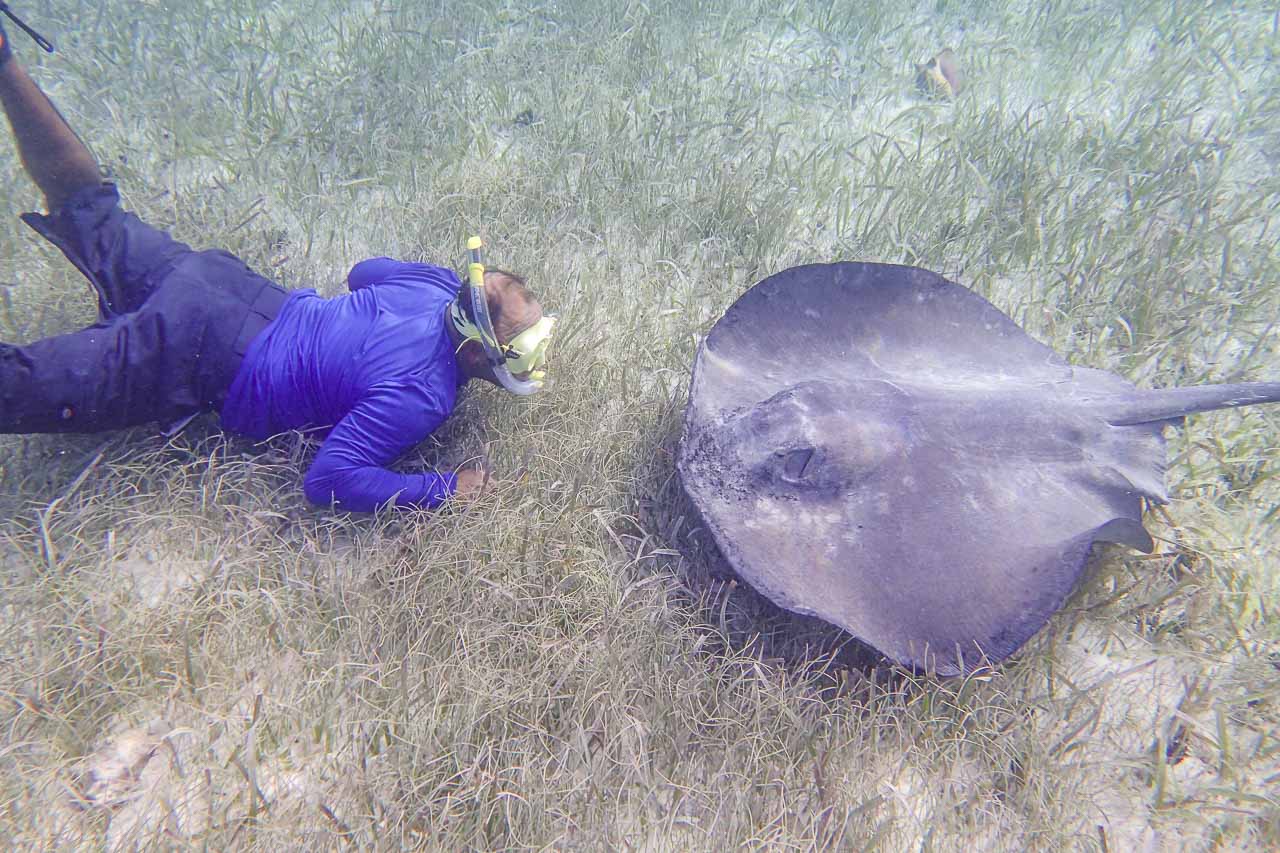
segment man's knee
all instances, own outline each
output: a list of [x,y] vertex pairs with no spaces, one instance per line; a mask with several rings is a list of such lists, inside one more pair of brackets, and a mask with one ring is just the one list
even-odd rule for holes
[[75,373],[64,375],[60,383],[57,376],[41,368],[26,347],[19,347],[0,342],[0,433],[54,433],[97,432],[83,427],[85,413],[82,403],[87,377],[77,377]]

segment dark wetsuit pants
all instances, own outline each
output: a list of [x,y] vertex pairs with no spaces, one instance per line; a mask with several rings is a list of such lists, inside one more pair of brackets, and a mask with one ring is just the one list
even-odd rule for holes
[[99,322],[82,330],[17,346],[0,342],[0,433],[91,432],[160,421],[166,425],[199,412],[219,410],[250,341],[273,319],[288,295],[282,288],[250,270],[242,261],[223,251],[196,251],[121,209],[115,186],[105,184],[83,189],[52,215],[26,214],[23,219],[58,248],[87,277],[99,296]]

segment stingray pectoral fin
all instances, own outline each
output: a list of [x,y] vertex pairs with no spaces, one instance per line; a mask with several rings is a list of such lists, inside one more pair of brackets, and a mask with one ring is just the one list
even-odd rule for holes
[[1156,390],[1138,391],[1101,403],[1102,413],[1109,423],[1119,426],[1175,420],[1197,412],[1267,403],[1280,402],[1280,383],[1241,383],[1198,386]]
[[1154,543],[1150,535],[1139,521],[1128,518],[1115,518],[1105,523],[1096,529],[1094,533],[1094,540],[1129,546],[1144,553],[1151,553],[1154,549]]

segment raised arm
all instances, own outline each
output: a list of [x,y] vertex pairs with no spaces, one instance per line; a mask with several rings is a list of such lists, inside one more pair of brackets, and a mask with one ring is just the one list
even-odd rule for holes
[[304,491],[309,501],[321,505],[334,505],[343,510],[370,512],[394,499],[396,507],[436,507],[454,492],[457,483],[455,474],[431,472],[402,474],[388,470],[385,466],[424,439],[442,423],[447,414],[440,400],[427,388],[396,385],[377,389],[366,397],[337,424],[323,443],[304,479]]
[[11,54],[7,36],[0,26],[0,101],[13,132],[22,164],[45,196],[47,209],[51,212],[58,210],[73,193],[82,187],[99,184],[102,180],[96,160],[51,102]]

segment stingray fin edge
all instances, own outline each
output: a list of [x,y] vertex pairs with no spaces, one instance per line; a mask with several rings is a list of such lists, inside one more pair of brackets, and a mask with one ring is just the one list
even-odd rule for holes
[[1154,542],[1149,533],[1139,521],[1131,518],[1115,518],[1099,526],[1093,533],[1094,540],[1121,545],[1126,545],[1144,553],[1152,553],[1154,549]]

